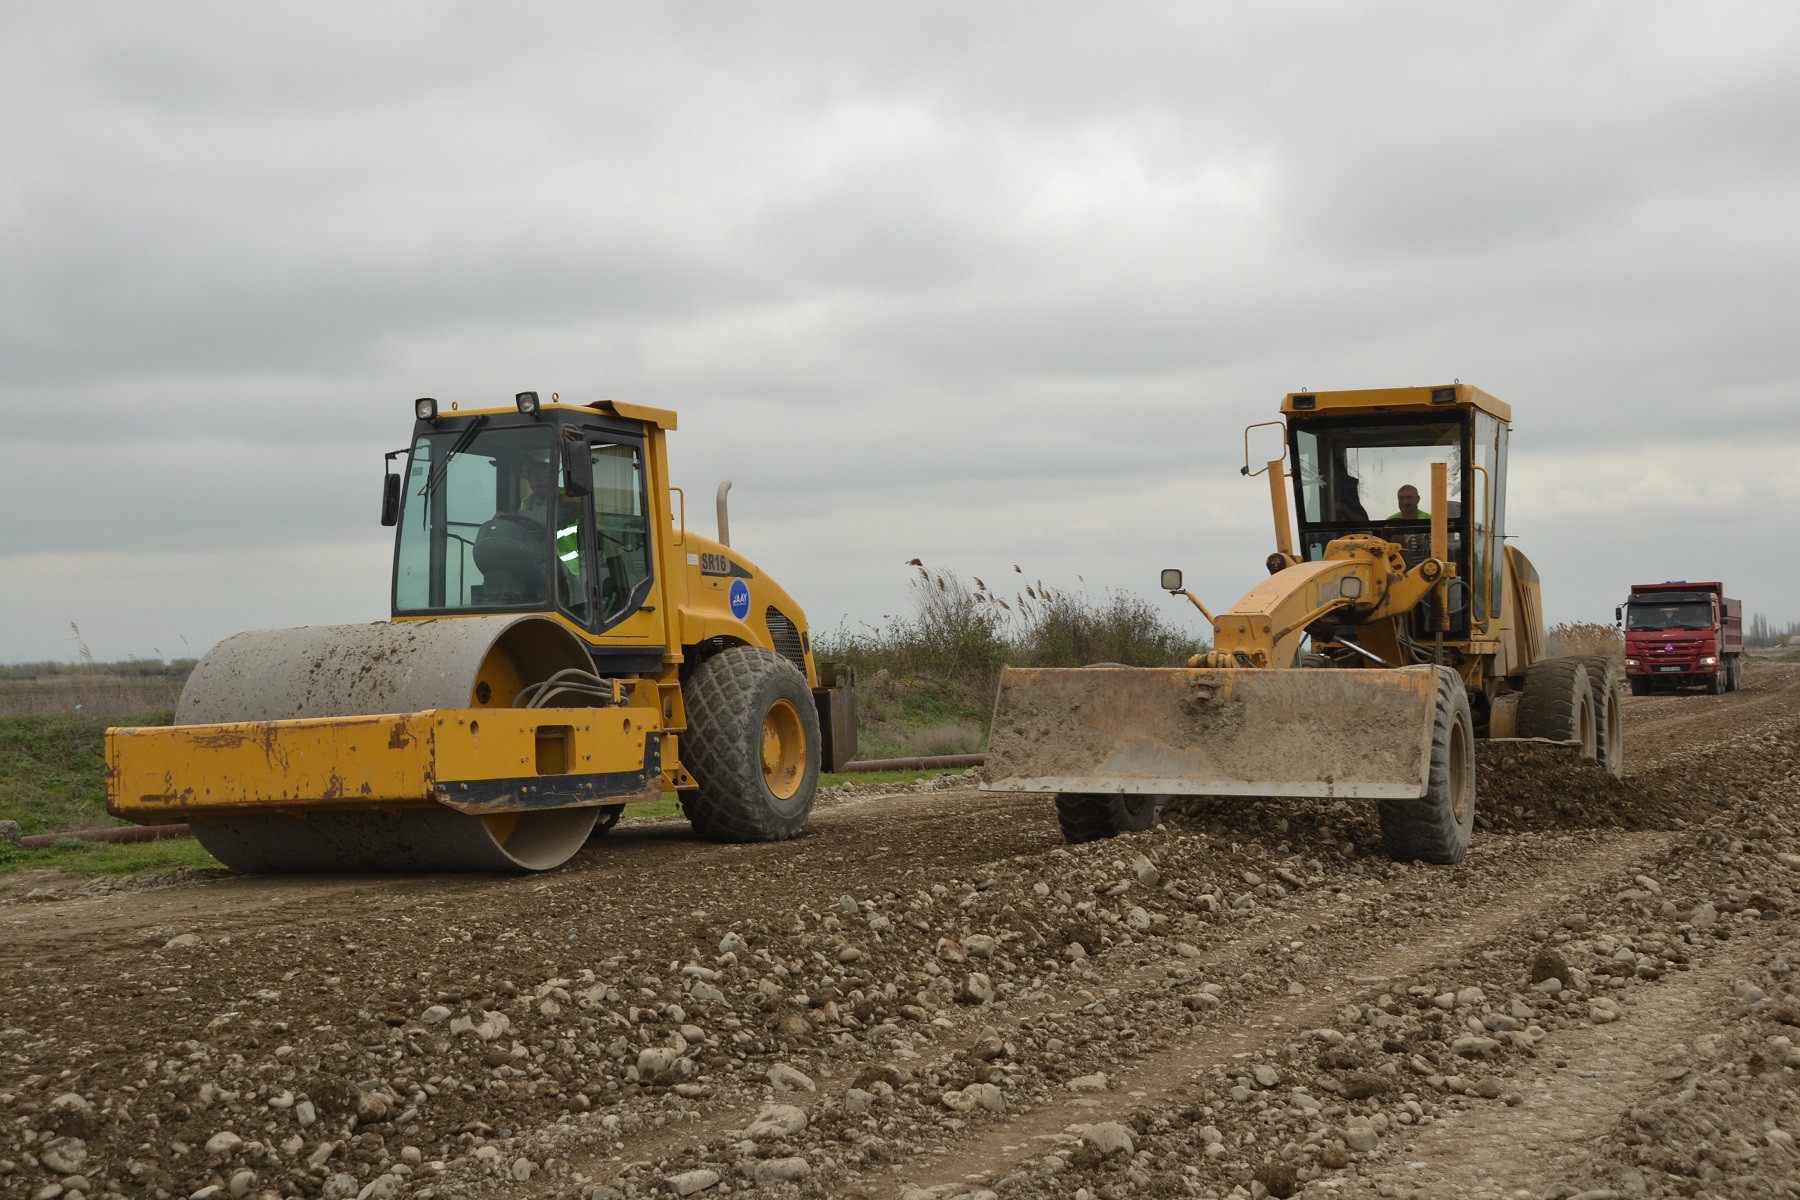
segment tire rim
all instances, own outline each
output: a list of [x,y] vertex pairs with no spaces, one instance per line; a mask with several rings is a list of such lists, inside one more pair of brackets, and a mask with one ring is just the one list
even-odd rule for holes
[[1448,769],[1449,779],[1449,796],[1453,817],[1459,826],[1467,822],[1470,814],[1469,749],[1469,731],[1459,717],[1453,726],[1450,740]]
[[1154,811],[1156,803],[1156,796],[1141,794],[1122,797],[1123,806],[1133,819],[1141,818],[1147,810]]
[[804,728],[798,712],[790,701],[783,699],[776,701],[765,714],[762,727],[761,762],[763,777],[769,792],[778,799],[790,799],[797,793],[803,780],[806,751]]

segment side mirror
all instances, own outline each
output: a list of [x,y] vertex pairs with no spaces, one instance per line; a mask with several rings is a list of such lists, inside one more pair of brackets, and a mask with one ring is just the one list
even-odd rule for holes
[[592,495],[594,491],[594,480],[592,458],[588,443],[584,439],[570,438],[562,442],[562,467],[563,489],[567,495],[579,497]]
[[1622,606],[1617,606],[1615,609],[1615,624],[1622,624],[1623,621]]
[[1160,583],[1163,590],[1173,593],[1180,593],[1183,589],[1183,572],[1178,569],[1162,569],[1160,576]]
[[381,525],[391,527],[397,525],[402,493],[402,478],[399,474],[389,473],[384,476],[381,513]]

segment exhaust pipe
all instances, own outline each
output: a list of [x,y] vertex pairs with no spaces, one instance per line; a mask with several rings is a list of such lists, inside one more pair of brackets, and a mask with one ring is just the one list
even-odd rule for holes
[[716,493],[716,505],[718,536],[719,544],[730,547],[727,501],[727,494],[733,485],[730,479],[721,482]]

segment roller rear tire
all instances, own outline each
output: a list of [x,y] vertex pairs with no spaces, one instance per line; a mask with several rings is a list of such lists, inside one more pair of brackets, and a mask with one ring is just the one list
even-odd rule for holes
[[1122,833],[1146,831],[1154,825],[1163,797],[1144,794],[1092,794],[1065,793],[1056,795],[1055,803],[1059,825],[1068,844],[1077,844],[1114,837]]
[[698,789],[682,793],[682,807],[696,833],[711,841],[744,842],[784,840],[799,835],[807,822],[816,793],[820,766],[820,733],[816,708],[804,676],[782,656],[760,647],[738,646],[719,652],[695,669],[684,687],[689,728],[682,749],[683,762],[699,783]]
[[1460,863],[1466,855],[1473,829],[1476,794],[1473,721],[1463,681],[1453,669],[1438,667],[1430,762],[1425,795],[1412,799],[1388,799],[1377,802],[1386,851],[1392,859],[1446,865]]

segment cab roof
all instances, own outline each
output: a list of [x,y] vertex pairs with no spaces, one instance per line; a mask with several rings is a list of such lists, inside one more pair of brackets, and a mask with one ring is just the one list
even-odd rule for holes
[[1449,385],[1432,385],[1411,387],[1287,393],[1280,409],[1284,415],[1309,412],[1359,412],[1426,411],[1448,407],[1474,408],[1511,424],[1511,406],[1472,385],[1455,382]]
[[[591,410],[629,420],[638,421],[670,431],[677,429],[677,416],[676,411],[622,401],[600,400],[582,404],[557,400],[541,403],[539,412],[556,410],[571,411]],[[442,414],[447,417],[486,414],[502,414],[516,412],[516,407],[508,405],[479,408],[465,408],[455,412],[447,411]]]

